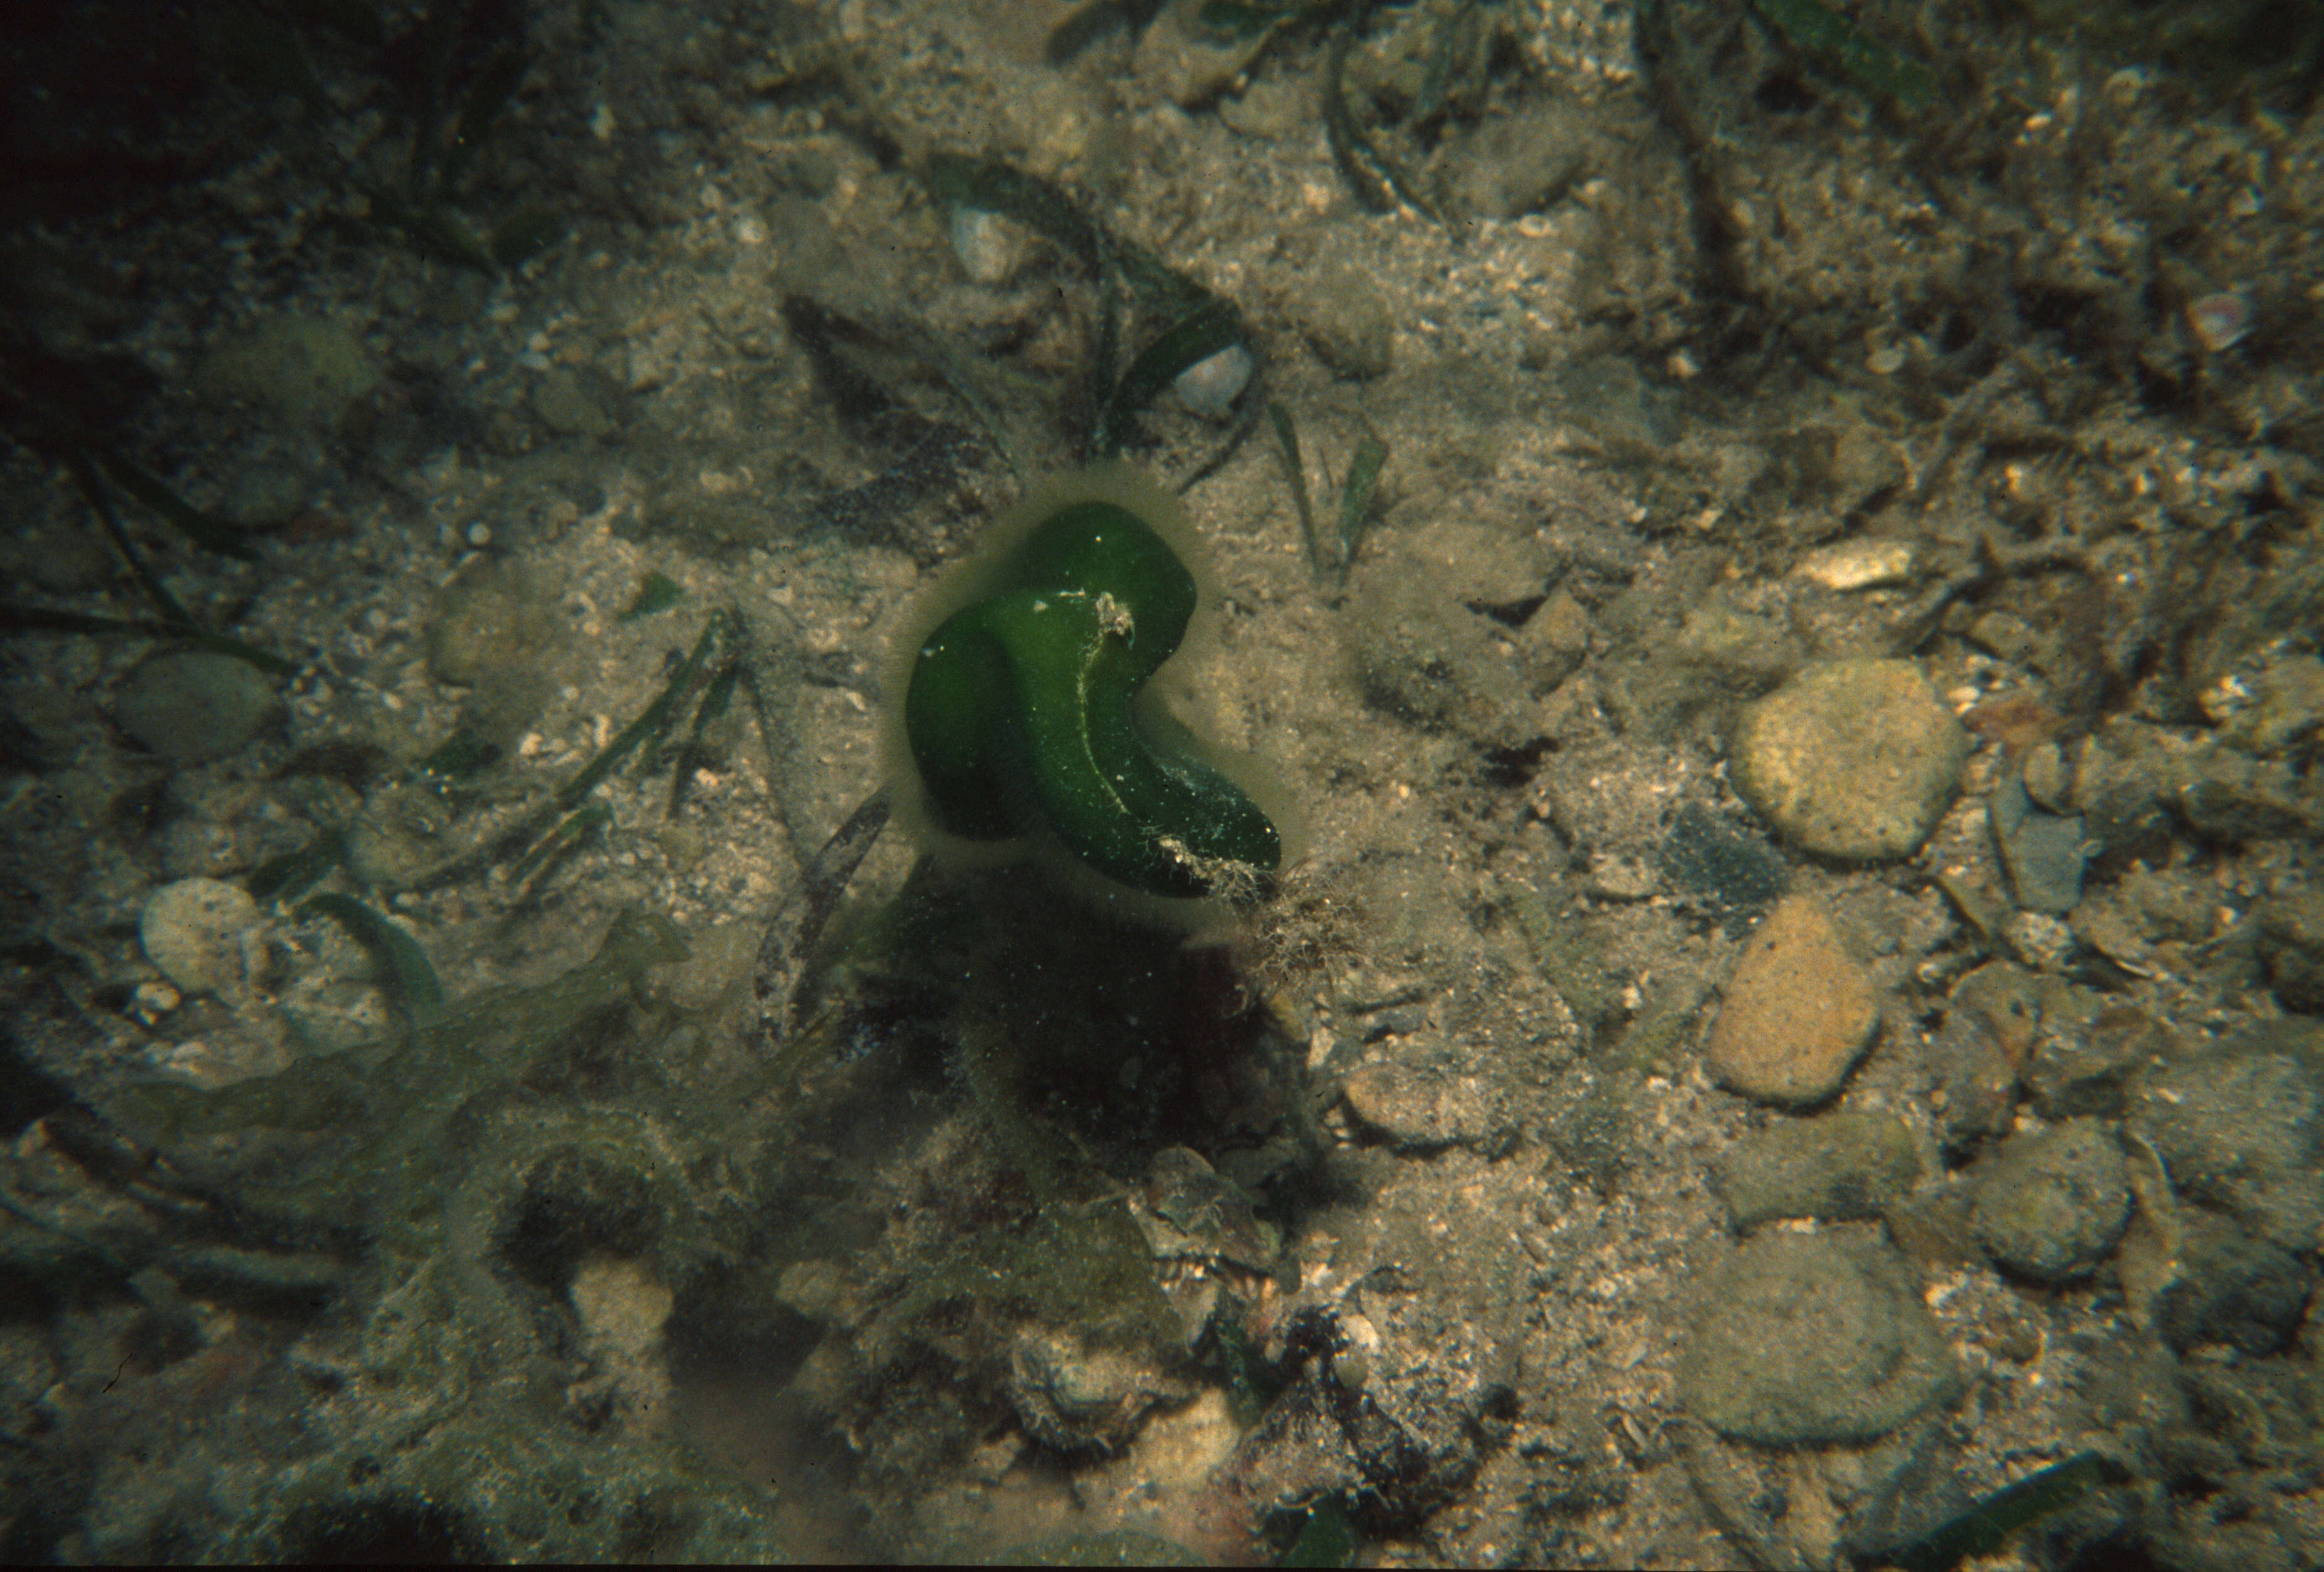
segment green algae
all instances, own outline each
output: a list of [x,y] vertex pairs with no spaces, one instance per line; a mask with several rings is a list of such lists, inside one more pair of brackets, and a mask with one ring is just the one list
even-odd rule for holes
[[903,707],[908,743],[937,828],[967,840],[997,841],[1047,834],[1101,874],[1137,890],[1174,898],[1211,894],[1236,870],[1273,870],[1282,849],[1274,824],[1232,781],[1186,750],[1157,740],[1132,712],[1137,695],[1178,647],[1196,606],[1196,582],[1166,541],[1140,516],[1112,502],[1078,501],[1052,509],[1002,563],[992,592],[949,616],[918,648]]
[[676,581],[660,573],[650,573],[641,583],[631,605],[619,615],[617,621],[626,624],[672,607],[684,596],[685,591]]
[[1296,419],[1284,405],[1270,402],[1265,407],[1277,441],[1277,456],[1294,500],[1312,570],[1318,583],[1342,588],[1374,519],[1379,476],[1388,456],[1387,445],[1369,430],[1357,445],[1340,488],[1336,541],[1327,543],[1319,528],[1308,483]]

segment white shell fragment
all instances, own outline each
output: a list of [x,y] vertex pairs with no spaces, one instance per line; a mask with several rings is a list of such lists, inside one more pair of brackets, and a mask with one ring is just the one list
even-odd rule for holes
[[2221,353],[2241,340],[2250,331],[2253,313],[2249,301],[2241,291],[2230,290],[2205,295],[2189,301],[2184,310],[2191,332],[2205,351],[2214,354]]
[[1911,576],[1914,553],[1909,541],[1859,540],[1837,543],[1808,553],[1793,570],[1795,575],[1837,591],[1856,590],[1905,582]]
[[1248,383],[1255,365],[1250,354],[1240,345],[1232,345],[1186,368],[1174,381],[1176,395],[1195,413],[1210,420],[1224,420],[1231,414],[1233,403]]
[[950,224],[950,242],[964,274],[974,283],[990,286],[1004,282],[1019,266],[1024,249],[1020,236],[1007,218],[988,210],[962,207],[954,208]]

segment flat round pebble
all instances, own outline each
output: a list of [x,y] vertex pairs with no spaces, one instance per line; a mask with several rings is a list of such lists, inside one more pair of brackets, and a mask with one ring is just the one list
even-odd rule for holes
[[1810,853],[1856,861],[1885,861],[1910,855],[1924,841],[1952,799],[1971,741],[1914,663],[1904,660],[1856,659],[1812,668],[1746,711],[1733,742],[1733,777],[1739,792],[1789,840]]
[[186,994],[224,990],[238,985],[245,977],[244,938],[263,920],[256,902],[239,885],[198,877],[178,881],[155,890],[140,916],[140,936],[147,956],[171,983]]
[[532,391],[531,401],[535,414],[555,434],[594,440],[612,430],[612,421],[578,375],[567,369],[557,368],[545,374]]
[[487,559],[465,569],[438,593],[423,634],[429,674],[444,683],[471,687],[513,669],[538,666],[559,631],[549,602],[522,569],[505,561]]
[[2120,1145],[2103,1125],[2092,1120],[2075,1120],[2045,1131],[2014,1136],[1978,1167],[1972,1215],[1975,1237],[1997,1264],[2020,1276],[2047,1284],[2064,1284],[2086,1277],[2112,1252],[2128,1224],[2132,1201],[2127,1168]]
[[1715,1078],[1739,1096],[1789,1105],[1813,1105],[1833,1095],[1871,1038],[1879,1020],[1878,997],[1870,977],[1844,947],[1820,900],[1795,894],[1780,901],[1748,939],[1706,1042],[1707,1066]]
[[1778,1231],[1748,1239],[1706,1284],[1677,1369],[1681,1394],[1692,1414],[1729,1438],[1770,1445],[1866,1442],[1881,1437],[1956,1391],[1959,1376],[1944,1339],[1893,1253],[1870,1239]]
[[125,680],[115,701],[114,717],[124,733],[150,752],[174,765],[191,766],[223,759],[243,749],[282,712],[274,683],[250,663],[231,656],[205,651],[175,651],[157,655],[141,663]]
[[1376,1060],[1358,1067],[1349,1077],[1343,1090],[1352,1111],[1368,1126],[1379,1132],[1401,1147],[1428,1149],[1454,1144],[1493,1143],[1508,1133],[1513,1122],[1492,1087],[1479,1076],[1460,1074],[1444,1066]]

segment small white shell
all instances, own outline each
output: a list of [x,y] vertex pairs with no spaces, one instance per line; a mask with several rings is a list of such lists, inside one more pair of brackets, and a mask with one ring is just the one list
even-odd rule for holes
[[2253,313],[2249,301],[2241,291],[2230,290],[2205,295],[2189,301],[2184,310],[2190,330],[2202,347],[2209,353],[2218,354],[2242,339],[2251,328]]
[[1793,569],[1794,574],[1837,591],[1849,591],[1903,582],[1910,578],[1914,565],[1914,549],[1909,541],[1859,539],[1810,551]]
[[972,282],[988,286],[1001,283],[1017,270],[1024,251],[1019,236],[1007,219],[991,211],[964,207],[954,208],[950,225],[950,243],[964,273]]
[[1196,414],[1217,421],[1227,419],[1235,401],[1250,380],[1254,365],[1251,356],[1240,345],[1232,345],[1186,368],[1175,380],[1174,386],[1179,398]]

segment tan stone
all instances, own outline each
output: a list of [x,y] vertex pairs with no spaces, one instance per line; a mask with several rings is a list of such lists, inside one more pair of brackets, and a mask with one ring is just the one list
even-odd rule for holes
[[1790,841],[1812,854],[1857,861],[1880,861],[1910,855],[1926,839],[1953,796],[1970,748],[1969,737],[1914,662],[1903,660],[1858,659],[1837,661],[1809,670],[1746,711],[1732,742],[1732,774],[1738,791]]
[[1844,947],[1821,902],[1811,895],[1792,895],[1778,903],[1752,935],[1729,984],[1705,1050],[1710,1071],[1723,1085],[1745,1097],[1794,1105],[1812,1105],[1832,1096],[1870,1040],[1878,1021],[1878,998],[1870,977]]
[[1348,1077],[1344,1090],[1351,1108],[1364,1124],[1387,1134],[1399,1145],[1427,1148],[1460,1143],[1496,1142],[1508,1133],[1513,1124],[1491,1086],[1479,1076],[1460,1074],[1445,1065],[1376,1059],[1360,1066]]

